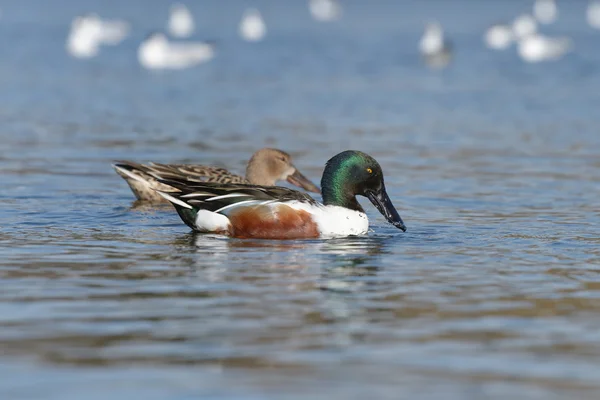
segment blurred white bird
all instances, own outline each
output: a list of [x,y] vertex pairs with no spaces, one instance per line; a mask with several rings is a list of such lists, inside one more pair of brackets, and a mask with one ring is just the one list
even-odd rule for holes
[[90,14],[88,15],[75,17],[72,22],[66,45],[67,50],[73,57],[80,58],[90,58],[97,55],[101,45],[116,45],[126,38],[129,33],[130,27],[127,22],[118,20],[102,20],[97,14]]
[[600,29],[600,1],[594,0],[589,3],[586,14],[587,22],[591,27],[596,29]]
[[434,54],[441,51],[443,48],[444,36],[442,28],[440,24],[436,22],[426,23],[424,35],[421,38],[419,45],[419,48],[422,54]]
[[240,23],[239,28],[239,33],[242,38],[247,41],[259,41],[263,39],[266,34],[266,26],[260,13],[257,9],[249,9],[245,11],[245,12]]
[[484,40],[488,48],[496,50],[501,50],[505,49],[509,47],[513,41],[513,32],[510,26],[505,24],[497,24],[490,27],[486,32],[484,36]]
[[211,60],[214,56],[215,52],[213,44],[205,42],[169,42],[166,36],[162,33],[153,33],[146,38],[140,45],[138,49],[138,60],[141,66],[147,69],[157,70],[164,69],[170,69],[175,70],[189,68]]
[[434,68],[444,68],[451,62],[452,54],[451,43],[445,38],[443,30],[441,26],[438,22],[431,22],[426,24],[424,33],[419,43],[419,49],[427,65]]
[[66,49],[70,55],[77,58],[90,58],[98,55],[100,42],[98,39],[99,37],[98,25],[89,22],[86,16],[78,16],[73,19],[68,37],[67,36]]
[[536,19],[540,22],[544,24],[549,24],[555,22],[558,16],[558,11],[557,6],[555,0],[536,0],[533,7],[533,12]]
[[564,37],[552,38],[537,33],[528,36],[520,40],[518,44],[518,54],[525,62],[532,63],[557,60],[563,57],[571,48],[571,39]]
[[130,31],[130,26],[128,22],[119,20],[102,20],[99,16],[92,14],[91,18],[92,24],[99,24],[99,40],[101,45],[117,45],[127,37]]
[[341,6],[337,0],[309,0],[309,9],[312,15],[315,20],[324,22],[336,20],[340,17],[342,11]]
[[173,37],[186,38],[193,34],[195,27],[193,16],[189,10],[185,5],[178,3],[171,6],[167,29]]
[[531,15],[527,14],[522,14],[513,20],[512,28],[514,36],[517,40],[521,39],[534,34],[537,32],[537,24],[535,19]]

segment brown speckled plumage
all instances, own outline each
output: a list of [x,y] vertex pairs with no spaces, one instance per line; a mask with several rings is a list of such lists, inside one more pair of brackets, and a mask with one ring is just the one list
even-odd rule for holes
[[[119,161],[114,164],[116,172],[126,180],[134,194],[138,200],[162,203],[166,201],[155,190],[170,190],[169,186],[161,183],[156,179],[155,175],[160,175],[163,179],[184,178],[192,182],[233,183],[251,183],[243,177],[233,174],[224,168],[196,165],[174,164],[161,164],[155,163],[143,164],[127,161]],[[135,179],[132,175],[140,179]]]
[[[225,169],[217,167],[187,164],[168,164],[152,163],[144,164],[128,161],[116,161],[114,167],[117,173],[126,180],[134,194],[138,200],[156,203],[166,203],[165,199],[158,194],[156,190],[169,191],[170,187],[158,181],[158,177],[164,180],[185,180],[191,183],[198,182],[229,184],[255,184],[267,186],[274,186],[277,181],[285,179],[298,186],[314,192],[319,192],[318,188],[299,173],[291,162],[291,158],[287,153],[274,149],[261,149],[252,156],[247,167],[246,178],[232,173]],[[292,174],[296,177],[296,181],[290,178]]]

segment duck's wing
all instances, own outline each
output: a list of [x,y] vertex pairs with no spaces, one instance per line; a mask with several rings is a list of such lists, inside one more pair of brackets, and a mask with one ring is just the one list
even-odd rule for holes
[[247,184],[226,184],[207,182],[195,182],[187,179],[167,178],[156,176],[159,182],[174,189],[172,190],[159,190],[159,193],[176,206],[192,209],[200,210],[200,209],[223,214],[227,214],[238,207],[297,201],[313,204],[318,204],[313,198],[306,193],[283,187],[273,186],[263,186]]
[[148,170],[164,179],[184,179],[188,181],[208,182],[228,184],[248,184],[249,182],[243,177],[232,173],[224,168],[209,166],[186,164],[172,164],[150,163],[144,166]]
[[[184,223],[195,230],[214,232],[226,230],[230,223],[227,217],[230,213],[245,207],[253,207],[295,201],[299,201],[314,204],[318,204],[314,199],[305,193],[282,187],[270,187],[246,184],[227,184],[204,182],[195,182],[184,179],[164,179],[157,176],[158,181],[171,189],[163,191],[159,190],[156,192],[172,203]],[[201,230],[198,225],[198,216],[201,211],[208,211],[208,214],[203,214],[204,222]]]
[[156,190],[169,190],[169,187],[159,182],[157,176],[166,179],[180,179],[195,182],[238,183],[249,183],[244,177],[234,174],[223,168],[208,166],[185,164],[164,164],[156,163],[142,164],[130,161],[115,161],[113,166],[118,174],[126,180],[136,197],[140,200],[155,202],[153,203],[165,202],[165,199],[156,192]]
[[152,175],[152,170],[145,165],[130,161],[115,161],[113,165],[115,170],[129,185],[134,194],[139,200],[157,203],[165,202],[164,198],[160,196],[156,190],[169,190],[169,187],[160,183],[155,176]]

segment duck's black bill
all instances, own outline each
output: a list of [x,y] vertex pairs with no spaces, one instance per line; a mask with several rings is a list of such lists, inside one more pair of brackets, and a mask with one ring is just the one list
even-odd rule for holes
[[296,169],[295,168],[295,172],[287,177],[287,181],[292,184],[296,186],[300,187],[308,191],[316,193],[320,193],[320,189]]
[[376,192],[370,190],[366,192],[366,196],[373,204],[378,210],[391,224],[405,232],[407,229],[402,220],[400,216],[395,208],[386,192],[385,188],[382,185],[381,189]]

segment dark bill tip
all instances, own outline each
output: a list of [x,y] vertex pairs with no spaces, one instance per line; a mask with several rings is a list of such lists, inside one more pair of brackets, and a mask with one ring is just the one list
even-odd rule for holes
[[308,179],[297,170],[299,169],[295,169],[295,172],[287,177],[287,180],[289,183],[302,188],[310,192],[320,193],[319,187],[314,184]]

